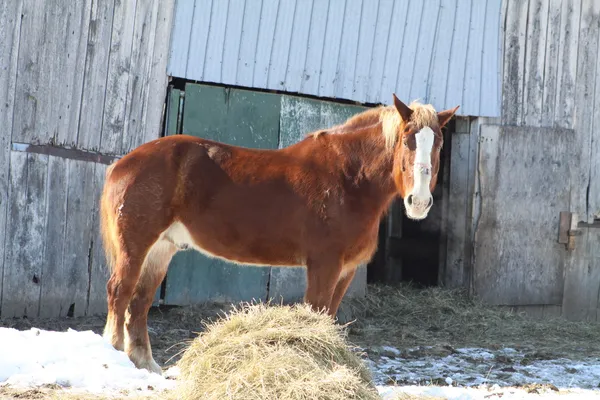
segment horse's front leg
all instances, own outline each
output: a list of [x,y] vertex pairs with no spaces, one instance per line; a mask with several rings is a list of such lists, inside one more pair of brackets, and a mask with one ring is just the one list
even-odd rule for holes
[[310,259],[307,263],[307,287],[304,298],[304,301],[310,305],[316,311],[326,310],[330,316],[335,316],[335,310],[332,311],[330,307],[333,299],[336,287],[342,272],[342,264],[339,258],[333,259],[329,257],[327,258]]

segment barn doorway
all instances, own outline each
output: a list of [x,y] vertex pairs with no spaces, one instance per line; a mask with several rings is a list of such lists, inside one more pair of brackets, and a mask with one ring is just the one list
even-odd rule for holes
[[433,193],[434,204],[427,218],[422,221],[413,221],[405,216],[402,200],[396,200],[387,216],[381,220],[379,234],[379,244],[377,252],[367,267],[367,282],[391,284],[402,282],[410,282],[419,287],[438,286],[440,268],[445,263],[446,255],[445,217],[444,206],[448,196],[450,159],[451,149],[451,136],[455,129],[455,119],[452,119],[443,130],[444,138],[444,145],[441,152],[440,167],[438,178],[438,183]]

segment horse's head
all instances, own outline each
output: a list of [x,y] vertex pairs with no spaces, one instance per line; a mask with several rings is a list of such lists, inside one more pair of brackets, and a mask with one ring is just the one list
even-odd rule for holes
[[401,122],[397,126],[396,138],[394,150],[394,166],[393,173],[396,186],[404,202],[407,216],[413,219],[420,220],[426,217],[433,204],[433,198],[432,193],[436,184],[440,161],[440,153],[443,143],[443,137],[441,129],[454,115],[458,107],[438,112],[430,105],[423,105],[415,102],[409,107],[399,100],[394,94],[394,105],[401,118]]

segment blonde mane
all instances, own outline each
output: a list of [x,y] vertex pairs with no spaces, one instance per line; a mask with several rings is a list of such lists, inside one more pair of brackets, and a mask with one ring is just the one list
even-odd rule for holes
[[[398,133],[402,120],[400,114],[393,105],[374,107],[354,115],[347,119],[344,123],[331,127],[331,128],[310,133],[308,135],[316,138],[322,134],[329,133],[344,133],[359,127],[365,127],[380,123],[382,124],[382,133],[385,139],[386,149],[391,150],[393,149],[398,139]],[[433,127],[437,127],[439,124],[436,111],[431,104],[423,104],[416,100],[408,106],[413,110],[411,121],[417,130],[419,130],[426,126]]]

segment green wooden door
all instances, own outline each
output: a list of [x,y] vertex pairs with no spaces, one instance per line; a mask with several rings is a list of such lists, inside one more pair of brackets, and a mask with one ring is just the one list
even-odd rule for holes
[[[279,137],[280,96],[274,94],[193,84],[187,84],[185,90],[185,99],[182,124],[182,133],[235,145],[254,148],[277,148]],[[270,271],[270,267],[241,266],[206,256],[194,250],[189,250],[175,255],[171,263],[166,281],[165,304],[186,305],[208,301],[229,302],[257,299],[266,300]]]
[[[170,90],[166,128],[168,134],[183,133],[245,147],[271,149],[286,147],[301,140],[309,132],[342,123],[351,116],[366,108],[298,97],[197,84],[186,84],[182,111],[178,102],[180,91]],[[192,249],[175,255],[171,263],[166,279],[164,303],[172,305],[190,305],[208,301],[223,302],[249,301],[253,299],[268,299],[294,301],[302,298],[306,285],[305,268],[242,266],[208,257]]]

